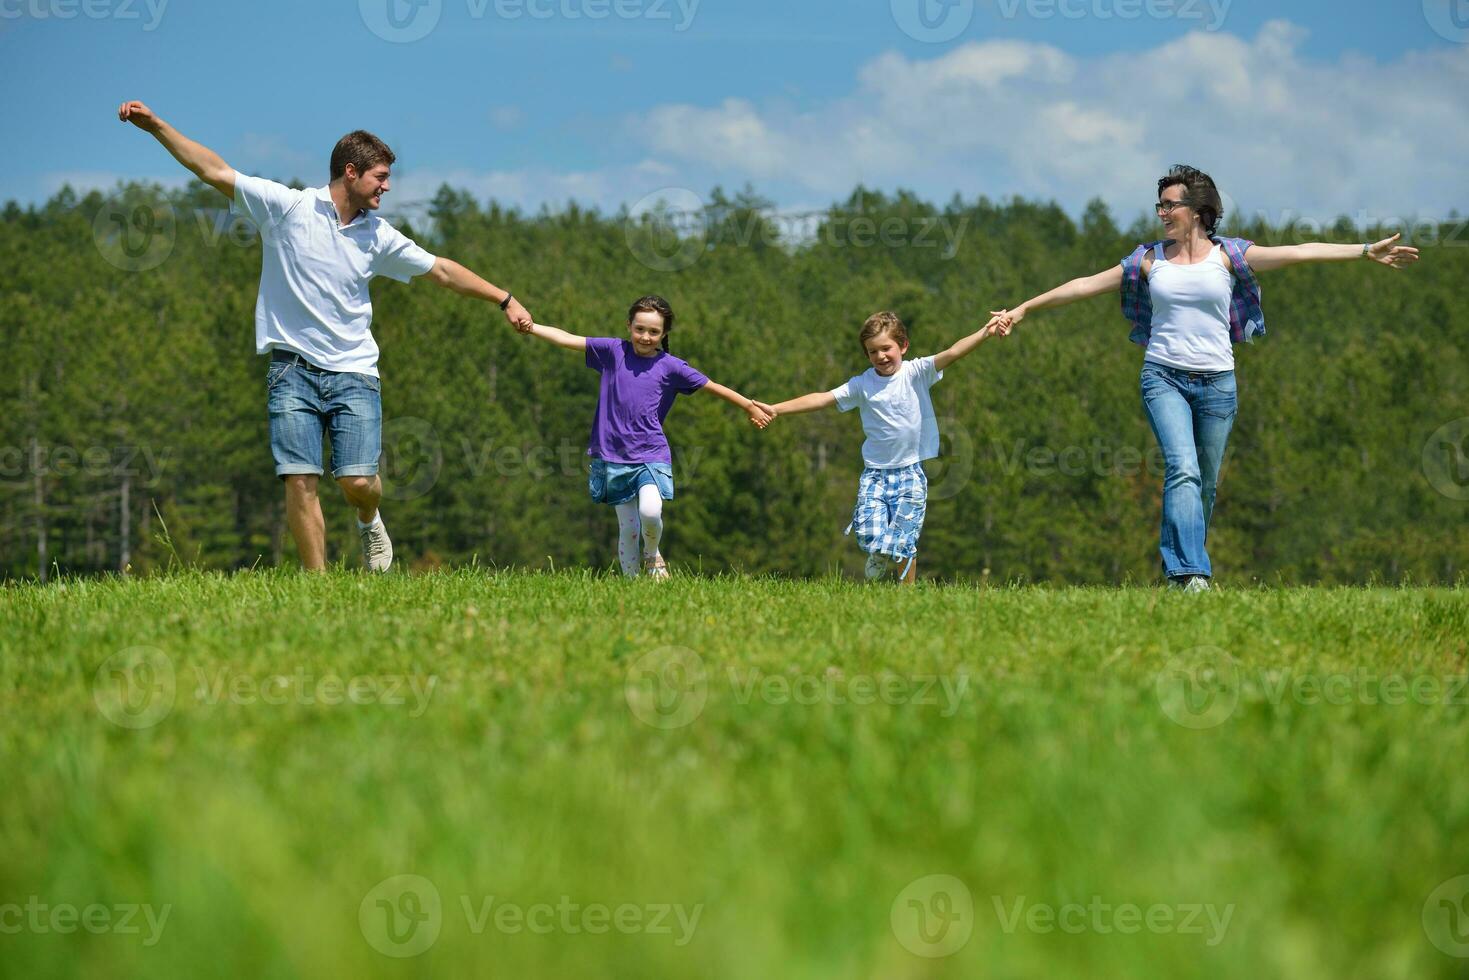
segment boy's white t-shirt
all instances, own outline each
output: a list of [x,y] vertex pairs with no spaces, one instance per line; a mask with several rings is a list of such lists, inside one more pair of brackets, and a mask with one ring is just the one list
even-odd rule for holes
[[859,408],[866,439],[862,449],[864,464],[869,468],[886,469],[903,467],[939,456],[939,432],[928,389],[944,375],[936,368],[934,356],[904,361],[893,375],[884,378],[872,367],[831,392],[841,412]]

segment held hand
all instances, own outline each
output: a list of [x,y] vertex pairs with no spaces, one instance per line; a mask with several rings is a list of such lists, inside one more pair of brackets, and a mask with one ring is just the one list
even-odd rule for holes
[[1011,310],[992,311],[992,318],[986,326],[995,328],[1000,336],[1008,336],[1015,326],[1019,324],[1026,314],[1022,307]]
[[1366,257],[1375,262],[1386,265],[1396,270],[1401,269],[1417,261],[1419,257],[1418,249],[1406,246],[1393,245],[1402,235],[1399,233],[1369,246]]
[[753,403],[768,415],[771,421],[778,417],[778,413],[774,406],[754,399]]
[[762,430],[768,426],[773,416],[760,406],[760,404],[752,401],[746,410],[751,422],[758,428]]
[[532,332],[534,320],[523,305],[517,300],[512,298],[504,312],[507,319],[520,333],[525,334]]
[[157,131],[160,122],[151,110],[143,103],[139,101],[128,101],[121,104],[118,111],[118,119],[123,122],[129,122],[145,132],[153,133]]

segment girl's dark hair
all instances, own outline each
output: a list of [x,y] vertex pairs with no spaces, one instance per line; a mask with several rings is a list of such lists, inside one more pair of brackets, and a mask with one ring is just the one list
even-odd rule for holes
[[669,337],[674,327],[674,314],[669,304],[663,297],[656,295],[647,295],[634,302],[629,310],[628,319],[629,325],[639,312],[651,312],[659,314],[662,318],[664,331],[661,340],[661,344],[663,352],[669,352]]
[[1209,175],[1190,166],[1180,164],[1172,166],[1168,174],[1158,180],[1158,193],[1160,197],[1164,190],[1171,186],[1180,185],[1184,187],[1183,203],[1195,211],[1204,225],[1208,234],[1213,236],[1217,226],[1224,216],[1222,199],[1213,180]]

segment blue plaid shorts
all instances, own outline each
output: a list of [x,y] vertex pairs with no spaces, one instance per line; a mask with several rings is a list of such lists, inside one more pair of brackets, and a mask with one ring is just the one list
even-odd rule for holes
[[896,561],[909,560],[915,555],[926,512],[927,478],[920,462],[906,467],[887,469],[864,468],[860,479],[857,500],[852,522],[847,531],[856,530],[859,545],[864,552],[888,555]]

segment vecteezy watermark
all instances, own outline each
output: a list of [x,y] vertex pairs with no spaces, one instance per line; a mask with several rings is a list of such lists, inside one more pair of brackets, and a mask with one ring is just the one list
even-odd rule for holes
[[442,897],[432,882],[420,875],[404,874],[387,878],[375,885],[362,899],[358,912],[359,927],[364,938],[373,949],[386,956],[401,958],[416,956],[430,949],[438,939],[443,923]]
[[931,874],[915,880],[907,885],[894,900],[890,909],[890,926],[899,943],[910,952],[926,958],[938,958],[952,955],[964,947],[971,937],[975,923],[972,895],[963,881],[949,874]]
[[1012,20],[1022,16],[1030,19],[1047,20],[1059,17],[1070,20],[1084,19],[1133,21],[1142,19],[1157,20],[1199,21],[1205,31],[1216,32],[1224,26],[1232,0],[996,0],[1003,19]]
[[704,711],[712,682],[723,681],[733,701],[742,706],[757,703],[774,706],[916,706],[936,708],[944,719],[954,716],[969,690],[970,679],[967,674],[849,674],[833,666],[818,674],[793,671],[775,673],[729,666],[723,677],[711,676],[699,654],[689,648],[672,646],[651,651],[630,664],[625,682],[625,697],[632,715],[649,726],[666,730],[686,727]]
[[890,5],[893,18],[898,27],[912,39],[925,43],[944,43],[959,37],[969,26],[975,13],[975,0],[891,0]]
[[0,446],[0,480],[13,481],[35,477],[65,477],[75,475],[99,479],[137,478],[147,486],[160,479],[172,453],[170,446],[159,449],[147,445],[99,446],[45,445],[37,444],[28,446]]
[[405,501],[415,499],[429,492],[437,483],[444,462],[442,445],[436,428],[427,419],[404,416],[385,421],[382,427],[382,446],[379,464],[383,497],[392,501]]
[[1426,21],[1434,32],[1448,41],[1469,44],[1469,0],[1422,0],[1423,13]]
[[46,903],[39,896],[30,895],[25,903],[0,903],[0,934],[15,935],[23,933],[42,934],[73,934],[80,930],[92,934],[143,935],[142,946],[151,948],[159,942],[173,907],[171,903],[157,906],[147,903],[123,903],[115,904],[91,903],[80,907],[70,903]]
[[[210,670],[196,664],[187,694],[197,706],[214,707],[225,705],[309,706],[376,705],[409,707],[409,717],[417,719],[427,711],[439,680],[436,675],[380,673],[345,676],[330,672],[323,674],[300,666],[290,673],[251,674],[226,666]],[[133,647],[112,655],[99,666],[93,681],[93,698],[102,717],[123,728],[144,729],[160,724],[172,711],[179,695],[179,676],[171,657],[155,647]]]
[[1451,500],[1462,501],[1469,500],[1469,417],[1463,417],[1447,423],[1435,431],[1425,443],[1422,454],[1422,469],[1427,480],[1436,491]]
[[652,727],[667,730],[677,729],[689,724],[701,714],[708,696],[708,676],[702,659],[695,651],[679,646],[665,646],[646,653],[629,666],[624,685],[624,697],[634,717]]
[[143,21],[142,30],[150,32],[159,27],[170,0],[0,0],[0,19],[73,20],[80,16],[92,20]]
[[669,187],[649,193],[629,207],[623,230],[629,250],[642,265],[658,272],[677,272],[692,266],[704,253],[717,246],[743,247],[816,246],[831,248],[903,248],[936,249],[945,262],[956,256],[971,216],[946,213],[907,216],[826,210],[735,209],[710,205],[689,188]]
[[1447,955],[1460,958],[1469,958],[1469,873],[1443,881],[1428,895],[1422,910],[1422,924],[1429,941],[1438,949]]
[[[468,19],[476,21],[492,18],[500,21],[537,20],[602,21],[612,18],[623,20],[668,21],[676,33],[686,32],[692,25],[701,0],[464,0],[464,11]],[[420,40],[436,29],[444,12],[444,0],[358,0],[359,13],[366,27],[380,39],[395,43],[409,43]]]
[[131,194],[124,194],[107,200],[93,218],[93,242],[103,259],[118,269],[128,272],[148,271],[162,264],[172,253],[177,237],[177,217],[172,206],[162,202],[140,200]]
[[1042,934],[1058,931],[1072,935],[1091,933],[1100,935],[1149,933],[1203,936],[1205,945],[1213,948],[1223,941],[1235,909],[1233,902],[1221,908],[1212,903],[1150,904],[1145,907],[1131,902],[1112,904],[1095,895],[1085,904],[1077,902],[1058,903],[1032,902],[1024,895],[1009,899],[996,894],[990,897],[1001,929],[1007,936],[1021,930]]
[[[681,903],[581,902],[564,893],[554,902],[510,902],[498,895],[458,895],[457,907],[469,935],[479,936],[490,930],[505,935],[601,935],[612,933],[669,937],[675,947],[684,947],[692,940],[704,910],[703,902],[690,906]],[[391,876],[372,888],[359,905],[359,926],[368,944],[383,955],[402,958],[420,955],[435,944],[444,925],[445,909],[438,890],[432,881],[416,874]]]
[[1290,667],[1245,669],[1224,650],[1203,645],[1175,655],[1155,677],[1155,690],[1163,711],[1175,723],[1191,729],[1217,728],[1234,715],[1241,700],[1264,702],[1278,708],[1285,704],[1304,706],[1469,706],[1469,674],[1381,674],[1361,669],[1351,672],[1325,673],[1301,671]]

